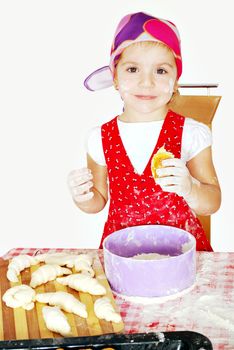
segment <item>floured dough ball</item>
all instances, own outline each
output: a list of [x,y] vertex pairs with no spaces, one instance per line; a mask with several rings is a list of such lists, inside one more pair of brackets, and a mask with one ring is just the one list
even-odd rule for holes
[[175,158],[174,157],[173,153],[169,152],[162,146],[154,155],[151,161],[151,171],[154,178],[154,179],[158,178],[157,172],[156,170],[162,167],[162,161],[166,159],[173,158]]
[[33,309],[34,305],[35,296],[36,294],[34,290],[30,287],[26,285],[22,284],[22,285],[12,287],[7,290],[4,294],[2,298],[8,307],[16,308],[21,307],[25,309],[25,310],[29,310]]

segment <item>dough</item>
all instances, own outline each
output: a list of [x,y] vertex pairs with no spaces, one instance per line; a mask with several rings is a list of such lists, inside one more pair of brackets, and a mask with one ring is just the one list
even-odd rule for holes
[[71,332],[71,328],[65,315],[64,314],[58,307],[54,306],[54,307],[49,306],[45,306],[42,308],[42,312],[43,318],[46,324],[46,327],[51,331],[56,332],[64,336],[69,336]]
[[20,275],[20,272],[24,270],[26,268],[30,267],[31,265],[35,265],[39,263],[39,262],[36,258],[26,254],[22,254],[15,257],[11,260],[8,266],[7,275],[7,279],[12,282],[18,282],[18,275]]
[[93,269],[92,268],[92,264],[93,260],[91,256],[88,254],[79,254],[76,258],[74,262],[75,271],[78,272],[85,272],[91,275],[92,278],[95,274]]
[[[47,264],[56,264],[61,266],[65,266],[66,265],[71,261],[73,261],[74,257],[74,255],[66,253],[60,252],[56,252],[58,253],[47,253],[36,255],[36,256],[38,260],[39,258],[40,262],[43,262]],[[70,267],[72,267],[71,265]]]
[[106,294],[106,290],[104,286],[97,281],[97,279],[91,277],[91,276],[81,273],[79,274],[73,274],[69,276],[58,278],[56,280],[57,282],[70,287],[78,291],[91,293],[89,294],[93,295],[102,295]]
[[41,254],[36,256],[41,262],[45,262],[47,264],[56,264],[62,266],[66,266],[70,268],[71,268],[75,267],[75,271],[78,272],[85,272],[89,273],[93,278],[94,274],[94,270],[92,269],[92,265],[93,259],[91,255],[83,253],[84,254],[71,254],[60,252],[56,252],[58,253],[49,253]]
[[25,310],[29,310],[33,309],[34,305],[35,296],[36,294],[34,290],[30,287],[26,285],[22,284],[22,285],[12,287],[7,290],[4,294],[2,298],[8,307],[16,308],[21,307],[25,309]]
[[110,299],[107,297],[103,297],[98,299],[97,299],[94,304],[94,311],[96,315],[99,319],[104,319],[107,321],[111,321],[117,323],[121,322],[122,320],[120,314],[117,313],[111,303]]
[[71,313],[73,313],[84,318],[87,318],[88,316],[85,304],[81,303],[76,297],[71,294],[67,292],[59,291],[55,292],[39,293],[36,296],[36,301],[43,303],[47,303],[50,305],[59,307],[65,311]]
[[154,178],[155,180],[158,176],[156,170],[162,167],[162,161],[166,159],[173,158],[175,158],[174,157],[173,153],[169,152],[162,146],[154,155],[151,161],[151,171]]
[[68,269],[55,264],[45,264],[47,265],[40,266],[37,270],[32,273],[30,285],[33,288],[37,287],[39,285],[45,283],[49,281],[55,280],[57,276],[60,276],[66,274],[71,274],[72,272]]

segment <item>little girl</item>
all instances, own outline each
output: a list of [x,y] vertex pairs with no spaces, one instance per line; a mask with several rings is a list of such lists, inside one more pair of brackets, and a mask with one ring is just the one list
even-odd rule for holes
[[[218,210],[221,200],[220,188],[212,160],[211,143],[211,134],[209,128],[203,124],[175,113],[169,107],[170,100],[175,97],[178,87],[178,80],[182,72],[182,62],[179,32],[172,22],[140,12],[125,16],[118,25],[112,46],[109,65],[94,72],[85,81],[85,86],[92,91],[114,85],[124,103],[123,113],[110,121],[91,131],[88,141],[87,168],[75,170],[69,174],[68,181],[73,199],[78,207],[86,213],[97,213],[103,209],[110,197],[109,213],[100,244],[102,248],[103,239],[114,231],[130,226],[154,224],[175,226],[186,230],[195,236],[197,243],[197,250],[212,251],[201,224],[196,215],[209,215]],[[164,160],[155,180],[151,172],[151,162],[153,155],[163,146],[169,152],[173,153],[174,158]]]

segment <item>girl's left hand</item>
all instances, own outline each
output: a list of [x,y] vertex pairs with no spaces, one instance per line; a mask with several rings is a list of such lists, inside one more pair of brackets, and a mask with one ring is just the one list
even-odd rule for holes
[[162,161],[163,167],[156,170],[157,174],[160,177],[156,179],[156,183],[161,187],[163,191],[176,193],[176,194],[185,198],[191,194],[193,181],[189,171],[185,164],[181,159],[176,158],[172,158],[168,159]]

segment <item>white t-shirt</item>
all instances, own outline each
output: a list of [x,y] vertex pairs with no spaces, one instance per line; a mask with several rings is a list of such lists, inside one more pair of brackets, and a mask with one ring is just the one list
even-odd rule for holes
[[[154,149],[160,133],[164,120],[148,122],[127,123],[117,119],[120,136],[126,151],[133,166],[140,175],[143,172]],[[202,123],[190,118],[185,118],[185,120],[182,137],[181,154],[181,158],[185,163],[190,160],[203,150],[212,145],[212,136],[209,127]],[[94,127],[89,131],[86,144],[87,152],[96,163],[105,167],[106,164],[103,150],[101,134],[101,127]]]

